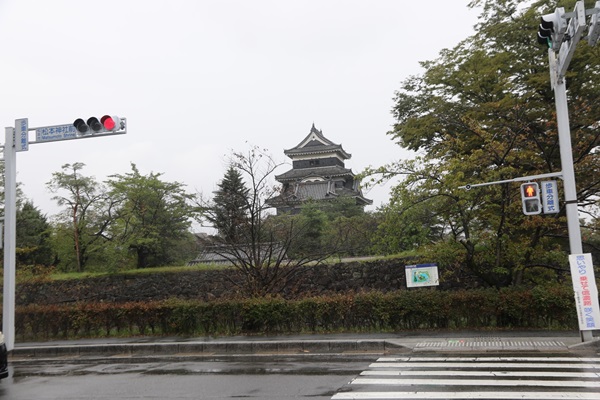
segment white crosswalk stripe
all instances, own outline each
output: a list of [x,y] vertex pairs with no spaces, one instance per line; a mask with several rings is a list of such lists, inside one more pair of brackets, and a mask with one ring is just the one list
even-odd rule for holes
[[445,399],[452,400],[469,399],[510,400],[514,399],[527,400],[567,400],[571,399],[600,400],[600,358],[570,357],[441,357],[437,356],[421,357],[382,357],[372,364],[340,392],[333,396],[331,400],[364,399]]

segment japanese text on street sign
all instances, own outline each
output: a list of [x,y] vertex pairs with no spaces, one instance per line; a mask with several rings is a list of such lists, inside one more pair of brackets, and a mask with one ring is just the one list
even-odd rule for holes
[[577,311],[580,331],[600,329],[600,309],[598,299],[598,293],[595,279],[591,254],[588,253],[584,254],[577,254],[569,255],[569,260],[573,283]]
[[542,181],[541,184],[542,199],[543,209],[544,214],[559,213],[559,201],[557,183],[556,181]]
[[439,285],[438,269],[437,264],[418,264],[416,265],[409,265],[405,266],[406,279],[407,287],[435,286]]
[[28,118],[20,119],[15,120],[15,133],[14,144],[16,152],[24,151],[28,151],[28,143],[29,145],[28,136]]
[[67,125],[60,125],[44,127],[36,129],[36,141],[40,142],[47,141],[55,141],[67,139],[72,139],[77,138],[77,132],[75,128],[72,124]]

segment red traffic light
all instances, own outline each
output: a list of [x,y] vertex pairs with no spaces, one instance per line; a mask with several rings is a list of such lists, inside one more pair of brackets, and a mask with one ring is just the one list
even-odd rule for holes
[[121,122],[119,117],[115,116],[104,115],[101,119],[101,122],[105,130],[110,131],[112,131],[117,130],[121,128]]
[[83,119],[79,118],[74,121],[73,125],[76,129],[78,133],[83,135],[107,132],[113,132],[125,130],[125,123],[120,118],[116,116],[104,115],[100,120],[96,117],[91,117],[84,121]]

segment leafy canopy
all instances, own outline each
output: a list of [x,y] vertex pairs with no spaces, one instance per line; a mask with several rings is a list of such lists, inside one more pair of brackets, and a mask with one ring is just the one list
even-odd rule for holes
[[[443,50],[437,60],[422,62],[425,73],[407,78],[396,93],[393,112],[396,122],[389,135],[398,145],[416,152],[418,157],[365,171],[378,181],[393,176],[405,177],[392,193],[393,210],[415,218],[414,222],[445,233],[439,245],[450,240],[460,246],[464,267],[496,286],[522,282],[524,269],[540,267],[563,268],[566,228],[563,214],[528,217],[522,215],[518,184],[501,184],[465,191],[457,187],[467,184],[499,181],[561,170],[554,99],[550,83],[546,49],[537,45],[536,34],[540,16],[554,9],[556,2],[540,1],[525,4],[515,0],[475,0],[471,5],[483,9],[475,34],[451,49]],[[583,212],[593,213],[598,210],[591,207],[600,192],[600,60],[598,47],[592,49],[583,40],[578,46],[567,77],[573,151],[578,187],[578,200]],[[567,9],[573,9],[574,0],[559,3]],[[427,233],[419,229],[417,235]]]

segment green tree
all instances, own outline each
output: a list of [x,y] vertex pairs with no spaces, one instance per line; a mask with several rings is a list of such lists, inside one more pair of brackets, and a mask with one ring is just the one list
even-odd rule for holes
[[143,176],[133,162],[129,173],[112,175],[107,182],[111,198],[117,202],[114,222],[110,229],[112,239],[116,241],[135,253],[137,268],[144,268],[161,265],[165,265],[179,260],[181,246],[188,246],[191,239],[190,229],[192,220],[198,211],[192,204],[195,196],[186,192],[184,184],[177,182],[168,182],[161,180],[162,173],[151,173]]
[[376,214],[377,223],[371,237],[374,252],[378,254],[395,254],[414,249],[443,239],[443,231],[442,220],[436,217],[436,211],[426,204],[410,203],[411,199],[400,199],[400,193],[396,192],[391,202],[379,208]]
[[324,202],[310,201],[303,205],[301,211],[295,218],[298,226],[304,226],[293,250],[303,253],[330,253],[339,256],[349,256],[366,255],[371,253],[371,247],[372,233],[374,229],[374,221],[371,215],[365,212],[363,206],[357,205],[354,198],[343,197]]
[[337,255],[342,256],[363,256],[375,254],[373,244],[373,237],[377,227],[377,221],[374,214],[369,212],[363,212],[350,216],[341,215],[328,222],[328,228],[326,236],[326,246],[334,248],[337,248]]
[[241,173],[231,164],[219,184],[211,205],[205,209],[205,214],[207,219],[227,242],[237,243],[240,234],[240,230],[246,225],[248,217],[249,200],[248,197],[249,191],[244,182]]
[[[451,240],[462,249],[463,266],[492,285],[501,286],[523,282],[525,270],[540,267],[564,269],[566,225],[564,215],[523,217],[518,184],[505,184],[465,191],[457,187],[470,183],[488,182],[561,171],[553,92],[550,85],[546,49],[537,46],[536,35],[540,15],[550,12],[558,4],[553,1],[536,1],[525,6],[518,0],[474,0],[471,5],[483,9],[475,34],[450,50],[443,50],[437,60],[422,63],[425,73],[405,80],[396,94],[393,114],[397,121],[389,135],[401,146],[418,153],[414,160],[401,161],[366,172],[385,179],[391,176],[405,176],[393,194],[403,213],[416,207],[426,207],[433,211],[429,216],[429,226],[444,229],[445,240]],[[578,184],[578,200],[583,212],[588,211],[600,192],[600,154],[597,150],[600,140],[598,125],[600,118],[600,58],[597,50],[583,42],[578,45],[568,76],[573,151]],[[568,9],[572,9],[574,1],[559,2]]]
[[[94,253],[102,250],[106,242],[106,233],[112,219],[111,210],[114,204],[112,200],[108,195],[105,187],[93,178],[80,174],[85,164],[77,162],[72,164],[66,164],[62,166],[62,172],[56,172],[52,174],[52,179],[46,184],[50,191],[57,195],[52,198],[61,206],[65,206],[64,211],[57,216],[58,222],[57,226],[67,231],[72,248],[72,252],[76,271],[83,272],[90,257]],[[64,261],[68,261],[71,257],[67,256]],[[64,238],[65,234],[58,237]]]
[[[272,184],[272,175],[279,164],[264,150],[252,145],[248,152],[233,152],[229,164],[240,173],[247,188],[247,216],[236,231],[235,240],[222,236],[215,238],[216,244],[211,250],[227,260],[240,274],[235,274],[225,271],[224,276],[244,294],[253,297],[258,297],[281,293],[309,265],[319,264],[331,254],[331,250],[320,247],[298,251],[302,240],[314,233],[316,228],[310,225],[310,221],[315,222],[318,218],[304,220],[292,215],[274,216],[267,200],[279,193],[279,189]],[[210,207],[201,206],[205,213]]]
[[16,261],[17,265],[23,265],[34,266],[38,265],[49,266],[53,263],[54,259],[50,238],[51,232],[51,227],[47,220],[46,216],[30,201],[25,201],[17,211],[16,216]]
[[[50,226],[45,215],[43,215],[37,207],[35,207],[32,201],[26,199],[21,188],[21,183],[17,182],[16,193],[16,265],[41,265],[48,266],[52,264],[53,260],[51,244],[49,240],[50,234]],[[0,186],[4,187],[5,169],[4,163],[0,163]],[[5,195],[4,191],[0,191],[0,211],[4,214]],[[2,234],[0,240],[3,240]],[[3,264],[3,259],[0,264]]]
[[323,210],[321,205],[313,201],[308,201],[303,205],[299,214],[292,217],[295,221],[296,226],[305,228],[298,231],[297,239],[290,248],[289,256],[299,258],[314,253],[319,253],[323,252],[323,247],[325,243],[325,235],[328,223],[328,219],[326,214]]

